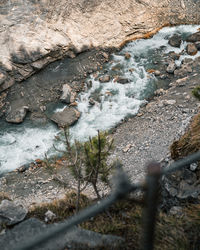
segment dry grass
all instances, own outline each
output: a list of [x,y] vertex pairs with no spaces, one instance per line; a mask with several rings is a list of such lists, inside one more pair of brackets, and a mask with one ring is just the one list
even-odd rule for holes
[[[156,239],[156,244],[155,249],[158,250],[178,250],[176,249],[185,250],[199,250],[200,242],[200,205],[193,205],[185,209],[184,216],[180,217],[170,216],[160,212],[157,220]],[[127,200],[121,201],[112,206],[109,210],[110,217],[107,213],[103,213],[81,224],[82,227],[87,229],[106,234],[113,234],[126,238],[126,247],[123,249],[128,249],[135,250],[140,248],[142,208],[129,198]],[[47,210],[50,210],[58,216],[53,222],[63,220],[75,213],[76,193],[71,193],[66,195],[65,199],[55,201],[50,204],[43,204],[31,210],[28,215],[30,217],[35,217],[44,220],[44,215]],[[81,208],[85,207],[93,203],[83,195],[81,198]]]
[[171,156],[173,159],[177,159],[182,158],[199,150],[200,150],[200,114],[195,115],[193,118],[189,128],[186,132],[180,139],[176,141],[172,144],[170,149],[171,151]]

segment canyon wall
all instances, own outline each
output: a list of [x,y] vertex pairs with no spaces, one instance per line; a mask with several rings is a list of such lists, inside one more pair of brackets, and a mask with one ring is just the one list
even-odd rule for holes
[[193,24],[200,22],[200,3],[196,0],[156,0],[152,1],[148,0],[77,0],[3,0],[0,5],[0,92],[10,87],[16,82],[22,81],[51,62],[63,57],[64,56],[75,57],[77,53],[93,47],[99,47],[104,48],[121,46],[124,42],[141,37],[147,37],[161,27],[166,25]]

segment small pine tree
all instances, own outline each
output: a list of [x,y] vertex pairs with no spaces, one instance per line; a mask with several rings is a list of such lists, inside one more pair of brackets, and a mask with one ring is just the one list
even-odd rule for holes
[[101,134],[98,130],[98,134],[96,137],[90,138],[89,137],[89,141],[84,144],[85,156],[85,170],[87,182],[91,183],[93,187],[98,199],[102,198],[101,197],[98,190],[97,185],[98,181],[100,180],[106,184],[107,185],[109,185],[109,178],[108,180],[111,171],[113,167],[113,165],[108,165],[107,160],[110,153],[113,148],[113,138],[110,142],[108,136],[109,135],[105,132],[101,132]]
[[113,148],[113,139],[109,140],[108,134],[105,132],[98,132],[98,136],[88,139],[90,140],[84,143],[81,143],[75,140],[73,144],[70,142],[70,138],[69,129],[65,127],[64,132],[64,139],[58,136],[56,139],[64,143],[65,147],[65,150],[60,150],[55,147],[56,151],[62,152],[64,157],[68,159],[69,164],[68,166],[73,176],[77,182],[77,200],[76,211],[80,210],[79,209],[80,193],[86,188],[88,184],[91,184],[96,194],[98,199],[102,199],[98,190],[98,184],[99,180],[100,180],[107,185],[109,185],[109,176],[113,168],[113,164],[111,165],[107,164],[107,160],[110,153]]

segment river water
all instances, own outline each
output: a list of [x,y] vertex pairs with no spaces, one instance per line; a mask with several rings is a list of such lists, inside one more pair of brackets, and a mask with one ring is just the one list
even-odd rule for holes
[[[171,35],[178,32],[183,38],[188,35],[197,31],[200,26],[183,25],[185,26],[167,27],[162,29],[150,39],[141,39],[128,43],[120,52],[112,55],[112,60],[104,66],[104,68],[100,74],[111,75],[113,79],[116,74],[128,79],[131,82],[124,84],[117,83],[113,80],[106,83],[100,83],[93,74],[87,79],[93,87],[88,88],[85,92],[80,94],[77,100],[78,104],[77,108],[81,112],[81,116],[79,120],[70,130],[72,138],[82,141],[87,140],[89,136],[95,136],[98,130],[107,130],[114,127],[127,117],[136,115],[141,105],[145,103],[147,98],[152,95],[155,90],[159,85],[159,81],[151,74],[147,73],[147,69],[155,68],[160,63],[164,63],[164,54],[173,51],[180,54],[187,44],[183,41],[180,48],[173,48],[168,44],[168,40]],[[43,124],[31,121],[27,119],[23,124],[16,125],[5,123],[0,120],[0,173],[11,171],[38,158],[44,158],[45,152],[50,156],[56,153],[53,149],[53,144],[55,144],[55,136],[61,132],[53,123]],[[191,57],[188,55],[182,55],[176,63],[180,65],[181,61],[186,57]],[[59,112],[62,108],[55,105],[53,112]],[[90,98],[96,100],[96,104],[91,106],[89,102]],[[129,53],[132,56],[127,60],[124,56],[125,53]],[[196,56],[200,56],[200,51]]]

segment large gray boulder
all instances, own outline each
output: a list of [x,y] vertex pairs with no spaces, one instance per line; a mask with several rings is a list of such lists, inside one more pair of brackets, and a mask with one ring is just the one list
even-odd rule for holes
[[80,112],[75,109],[76,108],[70,107],[66,107],[63,111],[54,113],[50,118],[53,122],[57,123],[59,127],[67,127],[72,125],[78,120],[80,116]]
[[63,85],[62,94],[60,98],[61,101],[66,103],[69,104],[75,102],[76,94],[76,93],[72,91],[72,88],[67,84],[65,84]]
[[21,107],[16,109],[11,110],[6,117],[6,121],[10,123],[22,123],[24,120],[26,115],[29,108],[26,106]]
[[170,38],[168,43],[173,47],[180,47],[181,43],[182,39],[181,41],[181,36],[177,34],[175,34],[171,37]]
[[187,54],[192,55],[198,54],[197,53],[198,51],[196,45],[192,43],[190,44],[188,44],[186,48]]
[[5,225],[13,225],[18,223],[24,220],[24,219],[27,214],[27,209],[25,209],[22,205],[18,205],[16,204],[12,201],[7,200],[3,200],[0,205],[0,225],[4,224]]
[[[50,250],[69,249],[74,250],[81,249],[85,250],[92,249],[123,249],[125,242],[123,238],[115,236],[109,235],[104,235],[94,232],[74,227],[72,231],[68,232],[49,240],[47,243],[41,244],[35,249],[40,250]],[[53,227],[60,225],[60,224],[47,225],[37,219],[32,218],[23,222],[16,226],[11,230],[7,231],[4,235],[0,235],[0,242],[1,250],[15,250],[17,246],[21,245],[21,247],[24,242],[28,242],[33,239],[33,237],[41,236],[42,233],[46,232]]]
[[197,32],[188,36],[186,39],[187,42],[196,42],[200,41],[200,31],[198,32]]
[[174,61],[171,61],[167,67],[166,72],[170,74],[173,74],[177,67]]

